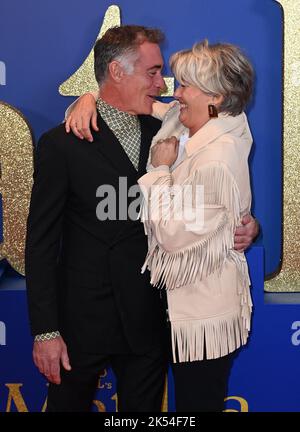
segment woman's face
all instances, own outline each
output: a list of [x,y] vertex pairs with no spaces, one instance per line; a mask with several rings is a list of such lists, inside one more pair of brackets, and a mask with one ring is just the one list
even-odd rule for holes
[[194,135],[204,124],[208,122],[209,118],[208,107],[209,104],[213,103],[213,97],[206,94],[198,88],[194,86],[186,85],[188,86],[181,85],[175,90],[174,96],[180,103],[180,114],[179,118],[182,123],[190,130],[190,136]]

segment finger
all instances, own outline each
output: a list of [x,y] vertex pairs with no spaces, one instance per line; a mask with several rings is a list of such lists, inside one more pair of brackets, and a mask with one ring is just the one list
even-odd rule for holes
[[69,116],[65,122],[65,129],[67,133],[70,133],[70,119],[71,119]]
[[42,371],[44,372],[40,371],[46,378],[46,379],[50,380],[51,375],[49,371]]
[[57,385],[61,384],[61,380],[60,375],[56,376],[54,376],[51,374],[47,375],[45,375],[46,379],[50,382],[54,384],[58,384]]
[[90,122],[90,118],[84,117],[86,116],[81,116],[79,122],[78,130],[85,139],[89,141],[93,140],[93,138],[91,134],[89,120]]
[[251,243],[248,241],[234,241],[234,249],[238,251],[243,251],[248,248]]
[[93,142],[93,137],[91,133],[91,131],[89,127],[89,126],[84,125],[81,130],[82,131],[80,131],[84,138],[90,142]]
[[173,147],[174,148],[177,144],[176,140],[175,140],[171,138],[169,139],[168,139],[167,143],[168,145]]
[[236,249],[236,250],[244,248],[247,244],[249,244],[248,242],[243,240],[239,238],[234,237],[234,249]]
[[82,119],[80,116],[75,122],[76,126],[78,131],[81,135],[83,138],[82,127]]
[[248,236],[236,235],[234,237],[234,241],[235,243],[244,244],[248,244],[250,240],[251,242],[251,237]]
[[174,148],[176,152],[177,152],[177,151],[179,147],[179,143],[177,139],[174,143]]
[[46,376],[49,376],[50,374],[50,369],[48,364],[43,361],[40,361],[37,366],[40,373]]
[[242,244],[234,244],[234,250],[239,251],[237,252],[242,252],[246,249],[246,245]]
[[241,221],[243,225],[245,225],[249,223],[253,219],[250,214],[245,214],[247,215],[243,216],[242,221]]
[[65,369],[69,371],[71,370],[71,367],[68,355],[66,348],[65,350],[63,350],[61,358],[61,361],[64,368]]
[[49,373],[47,375],[45,372],[45,375],[49,381],[55,384],[61,384],[60,369],[58,361],[57,363],[51,365],[51,368]]
[[247,228],[244,226],[240,226],[236,228],[235,232],[235,236],[245,236],[245,235],[247,232]]
[[92,126],[92,127],[95,131],[99,131],[99,129],[97,123],[97,112],[95,111],[92,116],[91,122]]
[[82,127],[82,119],[79,117],[75,118],[75,116],[71,122],[70,121],[70,126],[72,130],[72,131],[78,138],[83,139],[84,139],[83,135],[81,131]]
[[39,367],[39,371],[48,379],[49,376],[50,378],[51,372],[51,364],[48,362],[44,360],[43,361],[40,368]]
[[83,139],[83,137],[81,133],[80,133],[78,129],[77,124],[73,123],[72,123],[70,125],[72,131],[74,135],[81,139]]

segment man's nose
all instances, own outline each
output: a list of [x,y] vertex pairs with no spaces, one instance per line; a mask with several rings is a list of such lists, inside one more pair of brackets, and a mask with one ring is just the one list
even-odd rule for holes
[[161,92],[163,92],[167,90],[167,87],[163,78],[161,74],[159,74],[155,83],[155,86],[160,89]]

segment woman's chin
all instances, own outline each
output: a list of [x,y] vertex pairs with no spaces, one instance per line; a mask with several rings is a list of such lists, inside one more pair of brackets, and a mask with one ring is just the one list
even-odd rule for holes
[[181,112],[179,116],[179,119],[182,124],[187,127],[188,127],[186,123],[187,121],[187,116],[186,114]]

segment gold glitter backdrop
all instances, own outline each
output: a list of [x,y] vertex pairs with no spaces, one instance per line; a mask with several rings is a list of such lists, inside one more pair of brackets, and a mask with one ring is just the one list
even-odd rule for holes
[[[281,268],[279,274],[274,278],[265,282],[265,290],[277,292],[300,291],[300,185],[300,153],[299,149],[300,131],[300,0],[277,0],[282,5],[284,12],[284,127],[283,150],[283,248]],[[270,207],[269,212],[273,211]]]
[[24,275],[25,271],[24,266],[24,252],[26,229],[26,222],[28,214],[29,204],[32,185],[33,163],[33,139],[30,128],[22,114],[10,105],[0,101],[0,192],[2,196],[3,216],[3,243],[0,243],[0,260],[6,258],[12,267],[18,272]]
[[[64,96],[79,96],[86,92],[92,92],[98,89],[98,86],[94,74],[94,61],[93,48],[92,48],[86,59],[76,72],[63,83],[59,87],[59,93]],[[121,25],[121,21],[120,10],[118,6],[112,5],[107,10],[104,17],[103,22],[96,40],[102,37],[106,31],[110,28]],[[161,96],[172,96],[174,92],[174,77],[164,77],[167,89]]]

